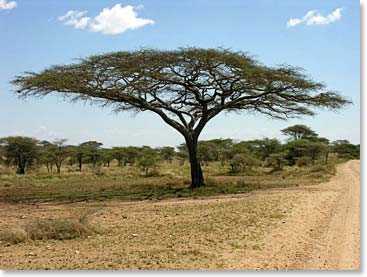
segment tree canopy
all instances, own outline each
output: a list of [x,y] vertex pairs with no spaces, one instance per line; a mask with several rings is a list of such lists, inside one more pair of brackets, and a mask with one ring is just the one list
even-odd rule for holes
[[38,150],[37,145],[38,141],[35,139],[27,137],[15,136],[11,136],[0,139],[0,144],[3,148],[2,155],[4,155],[6,163],[9,165],[14,164],[17,168],[17,174],[25,174],[27,169],[38,159],[40,154]]
[[309,127],[305,125],[292,125],[294,126],[290,126],[280,131],[285,135],[287,136],[292,140],[300,140],[304,139],[309,140],[317,137],[318,136],[316,132],[315,132]]
[[116,111],[150,111],[160,116],[164,121],[182,134],[186,142],[190,159],[192,179],[192,188],[203,185],[204,181],[197,155],[197,143],[199,135],[209,120],[222,112],[244,111],[264,114],[273,118],[283,119],[305,115],[314,115],[312,108],[321,107],[336,110],[350,102],[336,92],[327,91],[324,84],[314,81],[303,73],[302,69],[286,65],[274,67],[265,66],[246,53],[219,49],[181,48],[173,51],[148,49],[118,52],[90,57],[69,65],[53,66],[39,73],[29,72],[15,78],[12,83],[19,87],[17,92],[24,96],[42,96],[52,93],[57,93],[69,98],[73,101],[82,100],[111,107]]

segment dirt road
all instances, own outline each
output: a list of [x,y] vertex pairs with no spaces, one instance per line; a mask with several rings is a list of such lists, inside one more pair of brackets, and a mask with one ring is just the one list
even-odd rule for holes
[[[283,224],[268,234],[265,239],[265,249],[253,258],[253,265],[258,263],[258,268],[267,269],[304,269],[337,270],[360,270],[360,161],[350,161],[345,164],[339,165],[336,174],[328,183],[302,188],[282,190],[282,194],[297,195],[297,202],[294,206],[291,214]],[[243,265],[252,263],[245,259]]]
[[0,228],[5,225],[23,224],[44,218],[60,218],[67,217],[81,210],[94,209],[91,221],[105,229],[105,234],[80,239],[60,241],[28,241],[20,244],[10,245],[0,244],[0,269],[251,269],[284,270],[288,269],[359,270],[360,266],[360,176],[359,161],[351,161],[338,166],[336,175],[327,183],[309,186],[259,191],[245,194],[206,199],[172,200],[153,202],[121,202],[117,201],[105,202],[64,204],[60,205],[49,204],[37,206],[0,204]]

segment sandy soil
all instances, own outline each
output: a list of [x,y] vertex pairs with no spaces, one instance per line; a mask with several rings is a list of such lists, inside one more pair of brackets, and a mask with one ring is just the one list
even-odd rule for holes
[[64,204],[22,205],[0,204],[0,228],[6,225],[22,225],[40,218],[52,218],[69,217],[86,210],[92,211],[91,222],[104,230],[104,234],[66,241],[31,241],[15,245],[0,244],[0,269],[269,269],[291,269],[360,270],[360,192],[359,161],[350,161],[338,166],[337,173],[328,183],[311,186],[259,191],[241,195],[202,199],[137,202],[108,202]]

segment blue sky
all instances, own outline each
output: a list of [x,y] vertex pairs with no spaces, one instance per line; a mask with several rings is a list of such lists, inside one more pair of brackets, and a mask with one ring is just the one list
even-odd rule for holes
[[[99,140],[106,146],[121,145],[177,145],[184,141],[179,134],[153,114],[144,112],[136,116],[128,113],[114,114],[109,110],[82,104],[71,104],[53,96],[40,99],[19,100],[11,91],[15,88],[8,83],[14,76],[25,71],[38,71],[51,65],[70,63],[74,58],[114,51],[138,49],[144,47],[171,49],[184,46],[209,47],[223,47],[250,52],[266,65],[288,64],[303,67],[315,80],[324,82],[332,90],[337,90],[355,103],[338,112],[319,111],[315,117],[306,117],[301,120],[278,121],[259,115],[236,114],[219,116],[211,121],[201,135],[201,139],[230,138],[245,140],[264,137],[274,137],[284,140],[279,130],[293,124],[307,124],[321,135],[332,140],[347,139],[354,143],[360,143],[360,24],[359,1],[298,1],[274,0],[252,1],[248,0],[206,1],[202,0],[182,1],[95,1],[17,0],[15,7],[9,8],[12,1],[0,0],[0,137],[11,135],[24,135],[44,139],[67,138],[72,145],[89,140]],[[119,17],[112,18],[113,27],[108,24],[111,19],[109,12],[119,3],[123,9],[130,4],[137,16],[131,22]],[[89,18],[76,29],[74,24],[65,25],[71,16],[61,21],[59,17],[70,11],[87,11],[73,19]],[[292,18],[298,18],[299,24],[287,28],[287,22]],[[306,16],[309,11],[318,10]],[[101,14],[104,8],[110,9]]]

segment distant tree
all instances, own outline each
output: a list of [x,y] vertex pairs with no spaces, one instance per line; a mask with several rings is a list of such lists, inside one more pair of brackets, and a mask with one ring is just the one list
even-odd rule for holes
[[101,159],[103,163],[103,165],[109,167],[111,162],[114,158],[113,152],[112,149],[101,149]]
[[158,149],[159,153],[161,156],[165,161],[169,161],[171,163],[175,154],[175,149],[174,147],[170,147],[166,146],[167,147],[162,147]]
[[5,160],[8,165],[14,165],[18,168],[16,169],[17,174],[25,174],[29,167],[34,164],[40,155],[39,149],[37,145],[38,141],[34,139],[29,137],[15,136],[11,136],[9,137],[5,137],[0,139],[0,144],[2,148],[2,155],[4,156]]
[[316,164],[315,163],[315,160],[326,150],[326,146],[323,144],[315,142],[311,142],[307,143],[303,146],[304,152],[306,155],[306,156],[310,157],[312,161],[312,165]]
[[225,152],[232,147],[233,143],[233,140],[231,139],[225,139],[219,138],[221,139],[214,139],[207,141],[211,146],[212,147],[211,151],[213,156],[214,156],[214,160],[219,161],[220,161],[222,166],[224,166],[225,162]]
[[126,159],[124,160],[124,164],[126,167],[127,163],[131,166],[134,165],[139,155],[140,155],[141,149],[138,148],[138,147],[128,146],[130,147],[126,147]]
[[203,129],[210,120],[222,112],[253,112],[267,115],[273,118],[287,118],[304,115],[313,115],[314,113],[310,108],[324,107],[337,110],[349,102],[335,92],[324,91],[325,87],[322,83],[315,82],[303,74],[301,69],[289,66],[269,67],[262,64],[246,53],[222,49],[182,48],[172,51],[144,49],[139,51],[110,53],[91,57],[70,65],[51,67],[39,73],[30,72],[16,78],[11,82],[20,88],[16,91],[23,96],[44,96],[51,93],[58,93],[69,98],[73,101],[80,100],[84,101],[88,100],[105,106],[110,105],[117,111],[150,111],[158,115],[166,123],[178,131],[184,137],[188,151],[191,168],[191,189],[204,185],[204,178],[198,158],[198,139]]
[[199,141],[198,144],[198,154],[197,154],[199,162],[200,162],[202,166],[205,165],[209,165],[209,161],[210,162],[215,160],[216,152],[216,146],[210,141]]
[[333,149],[335,153],[337,153],[338,156],[342,158],[353,159],[359,159],[360,157],[360,146],[358,145],[354,145],[350,143],[347,141],[338,141],[335,143],[334,141]]
[[58,139],[53,142],[53,145],[49,146],[48,149],[48,153],[49,157],[52,159],[55,165],[57,170],[57,174],[60,174],[62,165],[64,162],[70,155],[71,154],[70,149],[65,143],[68,139]]
[[285,153],[272,153],[274,154],[270,154],[266,159],[268,166],[270,166],[272,167],[274,171],[282,170],[284,166],[286,161],[285,156],[286,156]]
[[232,158],[229,163],[230,163],[231,169],[231,173],[237,173],[241,171],[245,170],[252,167],[256,165],[258,165],[258,160],[249,153],[248,154],[242,153],[236,153]]
[[349,144],[350,144],[349,140],[335,140],[337,141],[333,141],[332,144],[334,145]]
[[88,153],[88,148],[85,146],[79,145],[71,148],[71,154],[74,158],[76,161],[78,167],[78,171],[81,172],[82,172],[83,161],[84,161]]
[[112,154],[113,158],[117,160],[118,164],[118,166],[121,166],[125,164],[123,162],[125,158],[126,159],[127,154],[126,152],[126,148],[122,147],[113,147],[112,150]]
[[285,159],[288,160],[288,164],[293,167],[296,163],[297,159],[298,159],[305,156],[305,145],[310,142],[309,141],[302,139],[297,140],[291,141],[284,145],[285,151],[286,152]]
[[275,139],[263,138],[264,139],[259,139],[251,141],[251,143],[255,145],[259,150],[260,152],[261,158],[263,161],[267,158],[272,154],[277,152],[281,149],[281,145],[279,141],[280,140]]
[[54,158],[50,150],[50,146],[51,147],[54,145],[50,142],[45,140],[41,141],[37,144],[40,146],[40,152],[39,150],[40,155],[39,162],[44,165],[46,166],[48,173],[51,173],[53,170],[54,162]]
[[294,140],[301,140],[301,139],[305,140],[309,140],[314,138],[318,136],[310,127],[303,125],[294,125],[281,130],[281,131],[283,134],[289,137],[289,139]]
[[159,157],[156,151],[155,151],[151,149],[144,149],[140,154],[138,165],[144,172],[145,170],[145,176],[148,177],[150,173],[149,171],[150,169],[153,173],[157,171],[157,169],[159,161]]
[[176,154],[177,159],[179,160],[180,166],[183,166],[186,160],[188,160],[188,153],[187,149],[186,144],[182,144],[178,146],[177,145],[178,152]]
[[86,152],[85,151],[87,159],[93,166],[95,168],[98,161],[100,161],[102,152],[101,154],[100,147],[104,144],[96,141],[86,141],[88,142],[81,143],[80,146],[84,148]]
[[225,159],[228,161],[232,159],[233,159],[234,155],[238,154],[253,155],[255,154],[254,151],[252,143],[247,141],[240,141],[242,142],[233,143],[230,148],[226,149],[223,154]]
[[329,155],[332,150],[332,145],[330,143],[329,139],[322,137],[316,137],[309,140],[315,143],[318,143],[322,145],[322,153],[324,156],[325,160],[325,164],[328,164],[329,156]]

